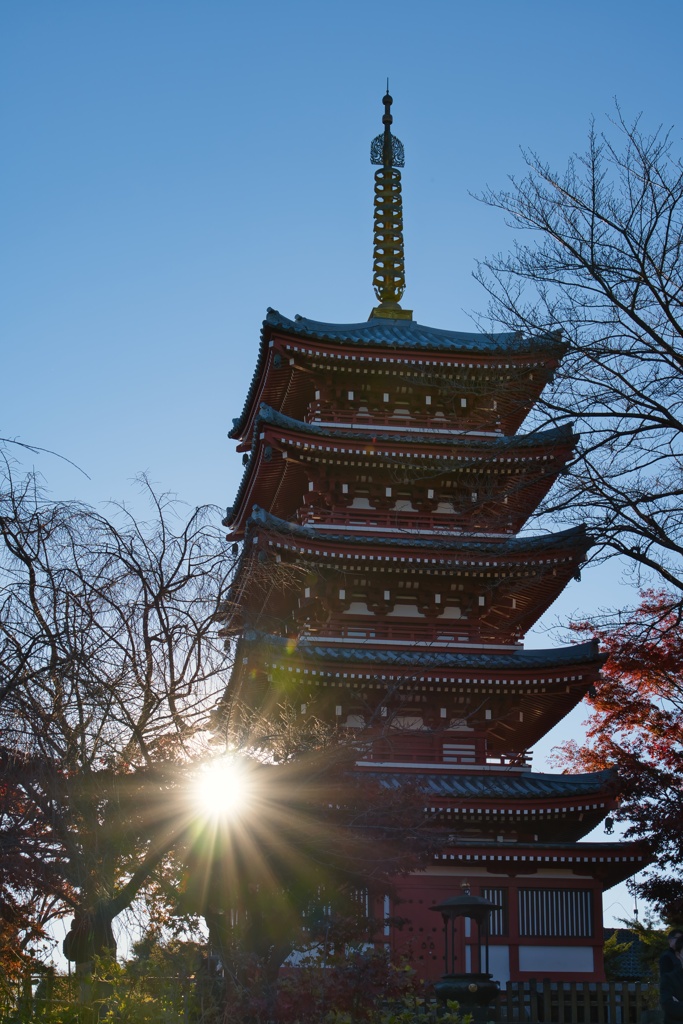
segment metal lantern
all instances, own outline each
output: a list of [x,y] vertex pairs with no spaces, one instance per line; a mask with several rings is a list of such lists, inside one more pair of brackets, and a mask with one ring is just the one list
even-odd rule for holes
[[[489,973],[489,924],[491,911],[502,909],[499,905],[483,897],[471,895],[468,884],[464,884],[462,895],[451,897],[430,908],[442,914],[445,936],[444,959],[445,970],[441,980],[435,984],[436,995],[443,1000],[456,1000],[465,1008],[485,1007],[497,996],[498,986]],[[455,949],[456,922],[457,918],[469,918],[477,923],[478,957],[478,972],[456,972]]]

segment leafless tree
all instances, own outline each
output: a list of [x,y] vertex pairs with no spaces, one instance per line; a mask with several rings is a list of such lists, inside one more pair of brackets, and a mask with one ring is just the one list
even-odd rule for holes
[[629,124],[618,111],[604,134],[591,127],[586,154],[574,156],[565,171],[558,174],[535,153],[525,153],[529,173],[502,192],[488,190],[480,199],[505,213],[514,229],[532,233],[530,241],[518,240],[510,254],[494,256],[480,264],[477,276],[490,295],[489,315],[496,323],[528,335],[543,335],[561,328],[568,345],[568,352],[536,410],[534,427],[573,421],[581,435],[574,462],[539,511],[570,523],[585,521],[598,540],[597,558],[615,554],[628,557],[637,578],[658,579],[683,597],[683,163],[676,153],[673,134],[659,129],[647,135],[639,119]]
[[52,890],[75,913],[71,959],[86,961],[96,952],[113,948],[111,922],[141,892],[188,821],[187,777],[195,763],[207,756],[211,739],[207,727],[212,707],[227,683],[227,654],[215,621],[215,610],[227,593],[232,563],[220,529],[217,509],[196,508],[184,521],[178,505],[143,482],[151,511],[149,522],[140,522],[125,505],[115,506],[111,519],[82,504],[47,500],[33,476],[17,479],[6,460],[0,490],[0,788],[5,800],[5,816],[13,827],[12,858],[0,863],[0,886],[16,900],[22,886],[21,863],[31,867],[25,885],[34,884],[35,865],[40,862]]

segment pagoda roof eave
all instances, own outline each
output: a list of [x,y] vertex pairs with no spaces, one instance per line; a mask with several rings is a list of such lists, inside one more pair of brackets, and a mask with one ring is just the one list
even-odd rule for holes
[[433,861],[437,863],[466,864],[471,869],[473,862],[490,871],[514,872],[516,868],[523,872],[535,869],[549,868],[554,870],[562,868],[601,878],[606,889],[625,880],[652,862],[652,852],[644,841],[605,843],[586,841],[575,843],[501,843],[461,840],[456,847],[433,855]]
[[[482,801],[530,802],[552,803],[557,800],[586,798],[594,800],[600,797],[608,798],[616,795],[619,790],[619,778],[616,769],[610,768],[595,772],[576,774],[512,773],[503,771],[499,773],[480,773],[411,771],[409,777],[411,782],[430,799]],[[364,776],[370,775],[377,779],[383,788],[390,790],[399,789],[406,781],[406,774],[376,767],[368,762],[362,768]]]
[[601,654],[595,641],[550,650],[498,649],[425,649],[365,647],[328,643],[309,636],[302,640],[267,634],[248,627],[240,636],[230,686],[233,692],[240,692],[255,670],[267,677],[268,699],[283,700],[283,694],[297,692],[317,693],[324,701],[329,685],[354,696],[359,687],[365,692],[393,691],[396,686],[405,694],[431,692],[435,685],[465,697],[478,708],[484,694],[493,708],[491,686],[495,684],[498,703],[501,713],[511,698],[524,712],[523,722],[515,724],[514,739],[507,728],[491,731],[491,750],[505,753],[512,749],[529,750],[578,703],[591,685],[596,683],[607,655]]
[[561,342],[559,333],[527,338],[520,332],[482,333],[453,331],[435,328],[404,319],[374,318],[359,323],[345,324],[333,324],[312,320],[298,315],[292,320],[269,307],[265,325],[296,337],[383,348],[462,353],[481,353],[502,354],[541,351],[564,354],[568,344]]
[[[263,428],[279,428],[295,435],[345,444],[356,450],[359,444],[367,444],[371,446],[366,455],[380,461],[396,462],[396,455],[378,452],[377,447],[382,445],[401,446],[400,458],[404,458],[407,450],[427,446],[438,451],[443,448],[448,449],[448,455],[435,454],[443,472],[462,469],[463,454],[466,458],[491,460],[500,457],[510,459],[518,451],[537,453],[540,459],[544,450],[561,448],[560,466],[569,457],[578,437],[569,424],[547,430],[509,436],[500,436],[485,438],[456,433],[441,435],[384,433],[380,431],[372,432],[354,429],[340,430],[325,428],[293,419],[263,404],[254,425],[252,445],[232,506],[228,510],[223,524],[227,527],[233,526],[244,517],[244,505],[253,475],[257,466]],[[424,454],[417,451],[415,455],[422,470],[425,463]],[[561,471],[559,464],[554,472]]]
[[552,428],[520,434],[481,437],[462,431],[440,434],[427,431],[402,432],[384,428],[366,429],[323,426],[297,420],[262,403],[254,425],[254,445],[257,441],[260,426],[265,425],[278,427],[295,433],[356,443],[364,441],[371,443],[386,442],[394,444],[413,445],[427,444],[431,447],[454,446],[487,454],[498,449],[504,451],[520,448],[537,448],[559,445],[573,445],[579,438],[569,423]]
[[414,351],[457,354],[511,356],[528,354],[537,351],[559,360],[569,346],[560,340],[559,332],[528,339],[519,332],[493,333],[489,334],[450,331],[428,327],[413,321],[376,318],[357,324],[330,324],[307,319],[299,316],[291,320],[270,307],[262,326],[260,347],[256,365],[241,414],[233,420],[233,426],[228,435],[232,439],[239,439],[248,421],[266,363],[271,336],[275,331],[303,340],[315,340],[363,348],[388,349],[394,351]]
[[420,551],[437,551],[446,555],[470,554],[483,557],[487,555],[500,561],[507,556],[518,558],[558,550],[587,552],[592,543],[584,524],[553,533],[513,537],[493,543],[481,540],[473,540],[451,535],[441,538],[364,536],[359,534],[348,534],[327,532],[323,535],[316,530],[280,519],[256,506],[246,523],[245,536],[247,540],[258,530],[263,530],[274,535],[287,536],[306,542],[313,542],[321,548],[329,548],[337,545],[360,550],[368,547],[381,550]]
[[600,653],[597,641],[593,640],[561,648],[549,649],[537,649],[487,653],[417,650],[386,650],[361,647],[334,647],[316,643],[310,640],[298,640],[294,646],[290,638],[248,630],[241,637],[240,644],[254,646],[260,651],[271,650],[280,656],[337,664],[363,665],[401,668],[448,669],[479,671],[522,672],[557,669],[584,665],[598,667],[605,662],[606,656]]

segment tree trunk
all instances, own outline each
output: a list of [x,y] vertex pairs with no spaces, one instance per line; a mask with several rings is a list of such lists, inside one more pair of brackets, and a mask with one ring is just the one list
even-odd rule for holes
[[108,1011],[108,1001],[111,995],[111,983],[94,975],[95,961],[100,960],[104,961],[116,958],[116,941],[112,931],[113,909],[108,902],[104,901],[97,904],[94,909],[80,910],[76,912],[71,924],[70,930],[63,943],[63,951],[66,958],[75,964],[75,974],[78,985],[78,1000],[81,1006],[90,1010],[93,1017],[103,1018]]

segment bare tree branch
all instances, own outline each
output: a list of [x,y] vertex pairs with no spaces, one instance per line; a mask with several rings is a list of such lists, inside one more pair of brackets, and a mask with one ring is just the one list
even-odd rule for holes
[[215,508],[196,508],[184,519],[177,504],[141,481],[152,508],[149,522],[139,522],[125,506],[115,506],[110,517],[77,502],[48,501],[32,476],[16,480],[7,461],[0,489],[0,797],[5,796],[4,817],[13,830],[15,864],[28,865],[25,883],[0,863],[0,881],[19,898],[31,889],[33,865],[50,864],[51,891],[61,899],[62,913],[71,904],[81,916],[97,908],[98,920],[109,922],[135,898],[169,848],[187,826],[181,798],[183,786],[194,765],[211,753],[210,714],[227,681],[228,657],[215,620],[216,610],[226,597],[233,569]]
[[680,593],[683,587],[683,163],[675,153],[671,133],[660,129],[646,135],[638,121],[627,123],[618,109],[608,133],[600,134],[591,126],[586,153],[573,158],[564,173],[556,173],[535,153],[525,153],[529,174],[502,192],[485,191],[481,201],[503,211],[514,229],[534,233],[531,242],[517,241],[511,254],[494,256],[479,265],[477,276],[489,295],[489,317],[498,324],[533,335],[561,328],[571,347],[534,413],[532,427],[574,421],[581,436],[573,462],[537,514],[569,523],[586,522],[591,534],[599,538],[596,557],[620,554],[632,561],[636,576],[659,577]]

